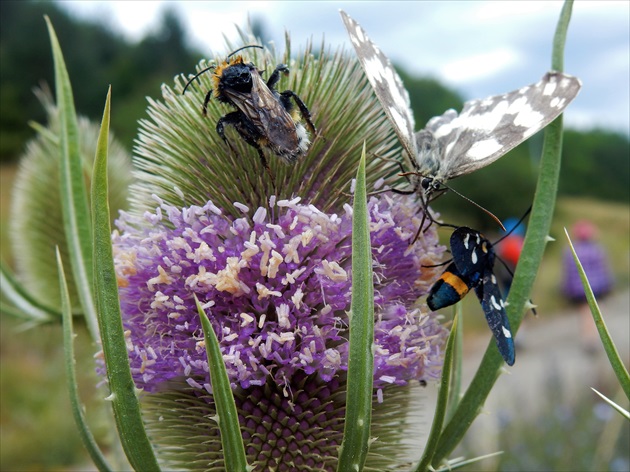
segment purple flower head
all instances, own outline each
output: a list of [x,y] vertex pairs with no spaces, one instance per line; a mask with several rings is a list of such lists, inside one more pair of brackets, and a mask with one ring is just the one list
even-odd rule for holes
[[[244,216],[233,219],[211,203],[180,209],[162,202],[154,214],[146,214],[143,221],[125,213],[117,223],[122,233],[113,237],[124,323],[128,333],[132,369],[137,386],[149,392],[157,391],[166,381],[184,377],[190,386],[211,391],[203,336],[194,302],[195,294],[204,307],[217,334],[232,384],[245,389],[270,382],[290,388],[294,376],[313,375],[326,382],[347,369],[351,273],[351,206],[345,205],[343,214],[327,214],[296,199],[276,201],[272,196],[268,208],[249,209],[244,204],[233,204]],[[435,263],[443,251],[433,230],[426,231],[415,244],[410,245],[419,222],[406,196],[382,194],[369,200],[370,225],[373,254],[376,311],[374,387],[380,389],[391,384],[404,385],[413,380],[429,380],[439,375],[445,330],[434,316],[422,312],[414,302],[426,293],[436,270],[421,267]]]

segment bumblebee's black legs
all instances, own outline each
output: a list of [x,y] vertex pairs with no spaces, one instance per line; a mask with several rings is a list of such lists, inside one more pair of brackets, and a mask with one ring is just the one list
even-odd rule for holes
[[[312,121],[310,112],[305,104],[296,93],[290,90],[280,93],[280,100],[286,110],[290,111],[292,107],[290,100],[292,97],[299,109],[302,116],[305,121],[310,132],[314,135],[316,135],[316,129]],[[281,72],[287,74],[289,73],[289,69],[287,65],[283,64],[278,64],[269,78],[267,82],[267,86],[274,91],[275,85],[279,82]]]
[[[219,119],[216,126],[216,130],[219,135],[223,140],[230,148],[234,153],[234,150],[229,142],[225,136],[225,132],[224,131],[225,125],[230,125],[236,128],[240,120],[238,112],[234,112],[228,114],[224,116]],[[204,105],[208,104],[204,102]]]
[[315,136],[317,133],[316,129],[312,121],[310,112],[305,104],[296,93],[290,90],[286,90],[280,94],[282,102],[286,109],[290,111],[290,100],[292,97],[299,109],[302,116],[305,121],[310,132]]
[[269,78],[266,83],[268,87],[272,90],[274,90],[275,85],[276,85],[280,78],[280,73],[282,72],[286,74],[290,73],[289,72],[289,69],[287,65],[283,64],[278,64],[280,65],[277,65],[274,71]]
[[255,139],[247,129],[243,127],[243,120],[240,112],[236,111],[228,114],[219,119],[216,126],[216,130],[219,135],[228,146],[233,154],[237,155],[235,150],[225,136],[225,125],[233,126],[246,143],[253,147],[257,150],[260,159],[263,166],[269,174],[275,192],[276,189],[275,180],[265,157],[262,149]]
[[205,118],[207,115],[207,107],[212,96],[212,90],[211,90],[209,91],[208,91],[205,97],[205,98],[202,109],[202,114]]

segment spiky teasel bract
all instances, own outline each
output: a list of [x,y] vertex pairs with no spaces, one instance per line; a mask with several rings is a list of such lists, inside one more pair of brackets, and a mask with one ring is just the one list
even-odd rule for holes
[[[278,87],[294,90],[307,103],[319,132],[306,155],[292,167],[270,158],[278,196],[254,149],[235,138],[236,158],[215,132],[216,120],[228,111],[211,99],[206,119],[199,110],[212,78],[202,76],[200,88],[186,97],[180,94],[186,77],[177,77],[175,88],[163,86],[163,102],[151,101],[148,120],[143,120],[135,158],[138,181],[132,188],[132,211],[119,219],[114,248],[130,360],[136,385],[143,389],[149,427],[159,455],[168,467],[196,470],[222,470],[223,465],[201,329],[193,297],[202,303],[216,332],[234,392],[248,459],[256,470],[334,470],[343,430],[348,346],[348,312],[350,308],[352,212],[350,190],[364,141],[370,154],[367,177],[369,190],[385,178],[395,179],[399,167],[384,158],[396,153],[395,139],[357,61],[341,51],[331,54],[323,45],[317,59],[308,50],[292,61],[287,40],[287,56],[277,59],[270,52],[248,51],[249,59],[266,71],[280,62],[288,63],[292,72]],[[407,404],[410,387],[439,376],[446,331],[434,314],[423,311],[416,301],[426,294],[439,269],[423,267],[438,263],[444,251],[433,228],[426,231],[410,246],[420,222],[416,197],[384,193],[370,197],[368,205],[375,283],[375,407],[372,434],[380,438],[372,445],[367,470],[391,469],[411,456],[401,441],[409,431]],[[244,38],[243,44],[257,43],[254,39]]]
[[[310,136],[311,144],[307,154],[290,166],[274,156],[266,157],[278,186],[275,190],[254,149],[240,139],[234,130],[226,129],[226,135],[237,152],[233,154],[215,130],[217,120],[234,109],[214,99],[209,101],[206,117],[202,116],[201,109],[206,92],[212,88],[212,73],[203,74],[182,96],[183,88],[193,71],[176,77],[174,86],[162,85],[162,101],[149,100],[148,119],[141,121],[134,159],[137,182],[131,187],[132,212],[139,214],[154,208],[153,193],[168,202],[180,205],[201,205],[210,200],[220,207],[228,209],[237,201],[255,208],[267,204],[268,196],[276,191],[278,199],[299,196],[316,205],[322,211],[341,208],[340,202],[348,202],[349,183],[355,174],[364,140],[371,155],[366,170],[369,190],[380,178],[391,178],[399,172],[398,166],[385,158],[395,156],[397,143],[391,127],[378,108],[377,101],[357,61],[341,50],[334,53],[324,44],[313,54],[311,43],[295,57],[290,56],[290,43],[287,37],[285,56],[279,56],[272,51],[250,48],[239,53],[269,76],[276,64],[286,63],[291,73],[282,77],[277,87],[279,91],[294,90],[309,108],[318,132],[317,136]],[[261,44],[257,39],[243,35],[243,44]],[[217,55],[216,63],[224,62],[226,53]],[[197,69],[207,68],[210,63],[202,60]],[[228,51],[236,49],[241,45],[229,45]]]

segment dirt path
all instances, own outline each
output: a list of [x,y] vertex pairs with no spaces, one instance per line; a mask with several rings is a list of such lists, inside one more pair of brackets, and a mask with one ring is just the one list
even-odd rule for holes
[[[540,406],[549,404],[549,398],[541,397],[550,391],[549,386],[552,380],[557,381],[563,395],[563,402],[575,397],[592,394],[591,387],[599,388],[603,380],[608,384],[616,380],[601,343],[594,352],[586,349],[581,337],[579,313],[567,310],[552,317],[539,316],[527,318],[516,336],[517,344],[516,364],[511,367],[505,366],[507,372],[498,379],[486,402],[483,413],[476,419],[467,435],[468,440],[472,437],[477,451],[497,451],[495,441],[500,431],[501,411],[508,412],[514,418],[526,419],[540,411]],[[626,366],[630,365],[630,291],[617,292],[601,303],[600,308],[609,331]],[[468,342],[463,368],[464,374],[464,385],[468,385],[490,340],[489,336]],[[601,392],[612,396],[616,392]]]
[[[489,404],[500,403],[502,397],[509,396],[511,391],[517,391],[522,395],[533,400],[551,375],[560,376],[562,383],[571,389],[588,388],[596,385],[599,376],[604,371],[612,372],[602,346],[598,345],[594,352],[588,351],[581,337],[579,314],[573,311],[566,311],[551,317],[540,316],[536,317],[528,315],[515,338],[517,342],[517,353],[515,366],[506,367],[508,374],[500,377],[489,399]],[[604,319],[622,357],[629,365],[630,345],[630,291],[617,292],[599,305]],[[464,381],[470,381],[490,339],[489,335],[488,338],[475,340],[469,346],[464,362]],[[534,407],[535,402],[528,402],[528,406]]]

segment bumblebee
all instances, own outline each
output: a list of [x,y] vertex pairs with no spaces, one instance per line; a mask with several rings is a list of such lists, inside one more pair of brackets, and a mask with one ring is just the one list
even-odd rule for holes
[[[263,165],[271,175],[268,165],[263,152],[265,147],[288,163],[293,163],[308,150],[310,143],[308,134],[298,115],[298,110],[312,136],[316,134],[316,129],[311,119],[311,115],[307,107],[295,92],[287,90],[280,93],[274,89],[282,73],[289,74],[289,67],[284,64],[279,64],[265,83],[260,72],[253,63],[246,63],[241,55],[234,55],[243,49],[251,47],[263,48],[254,44],[233,51],[220,65],[213,65],[199,72],[184,87],[183,94],[194,80],[207,71],[215,70],[212,78],[213,88],[206,94],[202,109],[203,116],[207,116],[207,107],[212,96],[219,101],[234,106],[236,110],[221,117],[216,124],[216,131],[234,153],[233,148],[225,135],[225,126],[232,126],[245,142],[256,149]],[[296,111],[293,101],[298,106]]]

